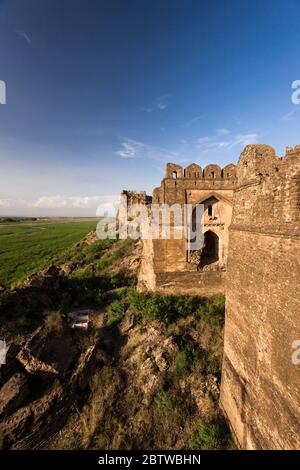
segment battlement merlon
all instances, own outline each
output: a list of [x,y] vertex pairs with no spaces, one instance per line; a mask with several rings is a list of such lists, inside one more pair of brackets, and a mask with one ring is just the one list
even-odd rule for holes
[[180,165],[173,163],[167,163],[166,170],[165,179],[195,179],[200,180],[204,179],[211,180],[217,179],[218,180],[231,179],[235,179],[236,173],[235,165],[231,163],[227,165],[223,168],[216,164],[210,164],[202,169],[198,164],[194,163],[191,164],[184,169]]

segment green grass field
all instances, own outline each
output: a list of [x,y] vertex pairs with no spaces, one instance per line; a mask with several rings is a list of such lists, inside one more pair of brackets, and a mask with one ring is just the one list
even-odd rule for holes
[[84,237],[88,232],[96,227],[96,220],[89,220],[87,221],[80,221],[38,222],[34,222],[30,224],[6,225],[0,225],[0,284],[8,287],[21,281],[31,273],[44,268],[51,263],[51,258],[55,257]]

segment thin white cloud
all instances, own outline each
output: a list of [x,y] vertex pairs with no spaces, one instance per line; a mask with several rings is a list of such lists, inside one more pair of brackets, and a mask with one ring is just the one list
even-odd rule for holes
[[230,134],[230,130],[226,128],[220,128],[216,129],[216,132],[221,135],[226,135]]
[[167,93],[157,98],[156,101],[157,108],[160,110],[164,110],[168,107],[169,103],[168,105],[169,98],[171,97],[171,94]]
[[200,120],[204,118],[202,117],[204,116],[201,115],[197,116],[189,120],[180,126],[183,128],[188,128],[190,127]]
[[171,94],[167,93],[156,98],[153,103],[146,107],[143,107],[142,110],[148,113],[150,113],[157,110],[162,111],[166,109],[169,105],[168,101],[171,96]]
[[122,158],[134,158],[138,156],[139,152],[145,145],[142,143],[132,139],[126,138],[125,138],[121,145],[122,148],[116,152],[116,156],[117,155]]
[[81,213],[84,215],[90,214],[96,216],[100,215],[108,210],[109,207],[117,205],[119,201],[119,195],[95,196],[72,196],[55,195],[51,196],[44,196],[35,200],[13,199],[0,199],[0,215],[22,214],[35,215],[56,215],[77,214]]
[[246,134],[240,134],[236,135],[230,147],[241,146],[245,146],[249,144],[253,144],[257,143],[258,138],[258,134],[256,133],[250,133]]
[[22,38],[30,45],[32,44],[32,40],[30,36],[24,31],[19,30],[15,30],[15,34],[16,34]]
[[121,158],[144,158],[157,161],[164,162],[169,160],[178,156],[178,152],[176,152],[166,149],[141,142],[129,138],[125,138],[123,142],[121,142],[121,148],[114,153]]
[[253,144],[257,142],[258,137],[258,133],[247,133],[243,134],[242,133],[232,136],[232,139],[224,140],[225,139],[220,140],[218,136],[211,137],[207,136],[196,139],[196,147],[202,151],[221,151],[227,149],[231,149],[237,147],[243,147],[249,144]]
[[300,106],[296,107],[292,110],[284,115],[279,119],[282,121],[290,121],[294,119],[295,117],[295,115],[300,108]]
[[92,197],[67,197],[57,195],[59,196],[45,196],[41,197],[35,202],[31,204],[31,207],[46,208],[59,208],[68,206],[77,208],[82,207],[86,207],[100,202],[101,198],[96,196]]
[[148,113],[150,113],[155,109],[152,107],[143,107],[142,110]]
[[0,199],[0,209],[14,207],[14,205],[16,205],[26,207],[28,206],[28,201],[27,201],[23,199],[12,199],[6,198],[8,199]]
[[208,136],[204,136],[206,137],[201,137],[197,139],[197,143],[201,145],[201,144],[205,144],[213,140],[213,138]]

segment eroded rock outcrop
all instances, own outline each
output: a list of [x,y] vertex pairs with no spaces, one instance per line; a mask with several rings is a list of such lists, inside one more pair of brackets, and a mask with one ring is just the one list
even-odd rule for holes
[[17,358],[28,372],[34,374],[40,373],[53,374],[61,374],[63,377],[70,367],[76,354],[76,351],[70,330],[66,327],[59,336],[45,331],[44,327],[40,327],[29,339],[25,345],[18,354]]
[[8,415],[12,413],[18,409],[26,400],[29,395],[30,391],[29,382],[29,378],[27,374],[20,372],[18,372],[9,379],[0,390],[0,418]]
[[44,326],[39,328],[28,338],[23,347],[14,349],[16,356],[3,365],[4,371],[3,377],[9,377],[9,371],[12,366],[10,362],[16,363],[19,370],[6,381],[0,391],[0,434],[4,448],[33,448],[61,427],[67,418],[70,408],[77,394],[88,386],[90,372],[93,365],[95,345],[84,347],[80,346],[80,334],[74,333],[72,329],[65,325],[58,335],[48,331]]

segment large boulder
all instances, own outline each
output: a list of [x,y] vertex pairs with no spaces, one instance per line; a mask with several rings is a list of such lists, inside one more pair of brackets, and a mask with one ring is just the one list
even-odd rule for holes
[[65,375],[71,367],[77,353],[77,351],[69,328],[65,327],[60,334],[49,333],[42,327],[38,328],[18,354],[17,358],[30,374],[57,375]]

